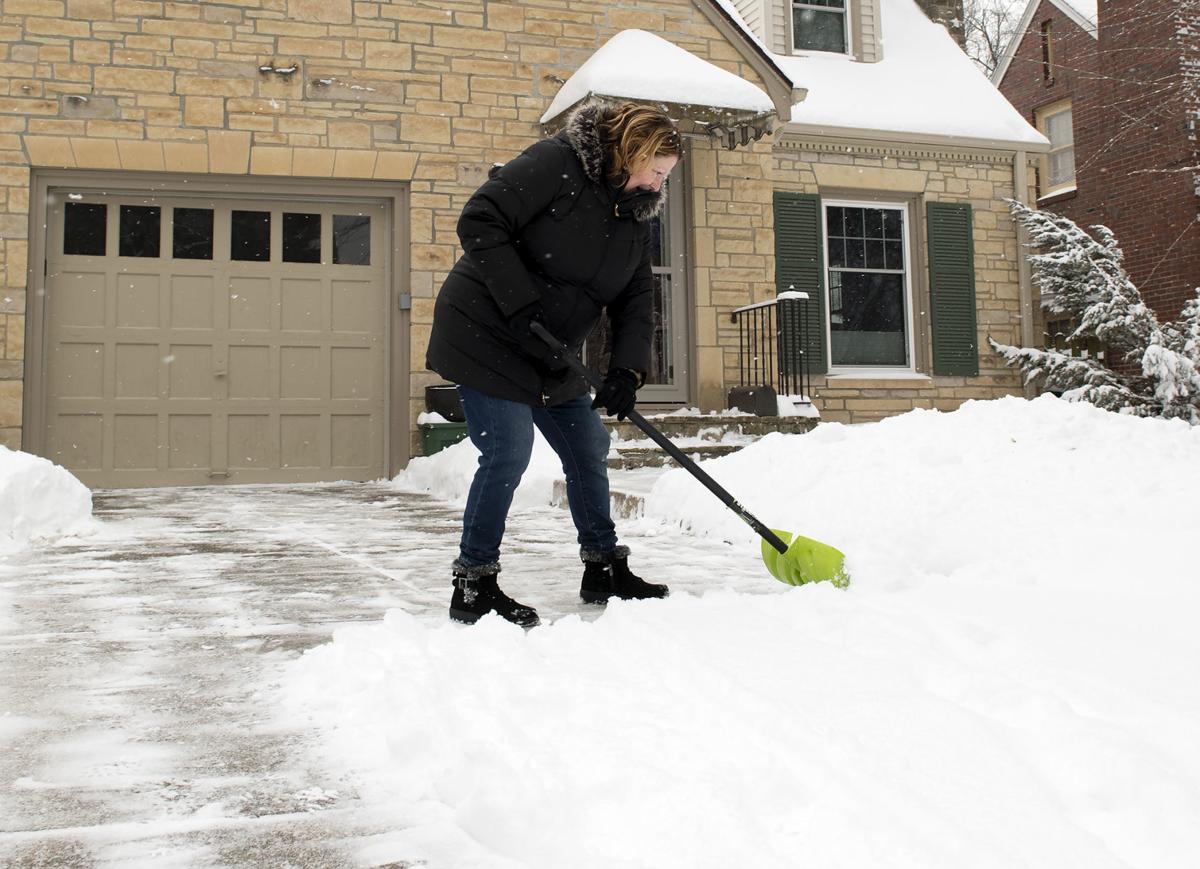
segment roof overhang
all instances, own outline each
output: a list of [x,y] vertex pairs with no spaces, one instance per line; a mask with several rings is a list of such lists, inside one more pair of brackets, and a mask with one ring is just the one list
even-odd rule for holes
[[[656,35],[638,30],[627,30],[616,34],[587,59],[563,85],[540,121],[544,132],[553,133],[562,127],[570,111],[587,100],[630,101],[659,107],[677,121],[682,134],[711,136],[729,149],[748,144],[772,132],[779,123],[790,117],[791,104],[784,102],[782,115],[778,100],[755,84],[709,62]],[[787,99],[795,98],[795,90],[787,77]],[[785,74],[776,67],[779,77]],[[801,90],[800,99],[808,92]]]

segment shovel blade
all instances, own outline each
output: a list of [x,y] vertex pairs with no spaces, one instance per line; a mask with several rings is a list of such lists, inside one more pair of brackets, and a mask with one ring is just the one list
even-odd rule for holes
[[768,570],[777,580],[790,585],[800,585],[813,582],[830,581],[837,588],[847,588],[850,581],[844,562],[845,556],[840,550],[815,540],[776,529],[771,529],[788,547],[786,552],[780,553],[764,539],[761,543],[762,558]]

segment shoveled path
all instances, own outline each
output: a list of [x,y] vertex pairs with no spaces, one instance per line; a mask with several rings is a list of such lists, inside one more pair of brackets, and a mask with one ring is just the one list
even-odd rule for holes
[[[311,761],[306,748],[316,736],[282,724],[267,699],[279,673],[305,649],[326,642],[338,626],[378,620],[393,607],[433,619],[445,618],[449,561],[454,553],[460,515],[456,507],[383,484],[330,484],[305,486],[101,491],[93,495],[99,533],[0,559],[0,865],[7,867],[334,867],[370,865],[355,857],[373,834],[386,832],[354,794]],[[569,520],[562,512],[547,508],[513,516],[506,544],[504,587],[551,618],[574,612],[593,619],[604,612],[577,601],[579,566]],[[625,531],[648,578],[667,578],[676,591],[701,590],[711,577],[689,575],[666,531],[643,522]],[[712,556],[725,548],[721,543],[689,539],[685,546]],[[746,565],[745,587],[763,585],[761,565]]]

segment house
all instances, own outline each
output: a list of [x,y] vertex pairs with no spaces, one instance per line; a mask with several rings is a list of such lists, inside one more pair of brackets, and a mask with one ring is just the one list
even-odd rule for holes
[[[53,458],[93,487],[374,479],[398,471],[417,450],[424,389],[438,380],[422,366],[436,291],[459,252],[455,227],[459,211],[493,162],[511,157],[557,125],[577,101],[596,94],[666,104],[679,119],[687,144],[661,224],[659,365],[641,397],[661,408],[721,409],[738,378],[739,336],[730,312],[792,288],[810,293],[804,348],[815,372],[812,397],[824,419],[856,422],[1020,391],[1017,375],[986,351],[985,334],[1011,342],[1033,334],[1032,297],[1004,199],[1030,196],[1031,167],[1047,146],[913,0],[639,0],[621,5],[575,2],[264,0],[202,4],[128,0],[7,0],[3,6],[0,114],[0,319],[0,441]],[[956,3],[929,0],[932,15],[953,19]],[[628,76],[630,49],[648,74]]]
[[1037,174],[1037,205],[1070,218],[1084,228],[1101,223],[1114,231],[1131,278],[1160,319],[1175,319],[1200,284],[1200,159],[1196,127],[1200,119],[1200,3],[1195,0],[1148,0],[1134,4],[1098,0],[1030,0],[992,78],[1017,111],[1051,139],[1051,150],[1043,156]]

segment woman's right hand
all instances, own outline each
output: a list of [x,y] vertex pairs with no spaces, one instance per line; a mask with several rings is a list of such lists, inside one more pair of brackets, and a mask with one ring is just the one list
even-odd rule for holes
[[524,353],[535,360],[552,373],[562,371],[567,368],[558,350],[550,346],[530,330],[531,322],[537,322],[546,327],[546,313],[540,299],[514,312],[508,319],[508,326],[519,346]]

